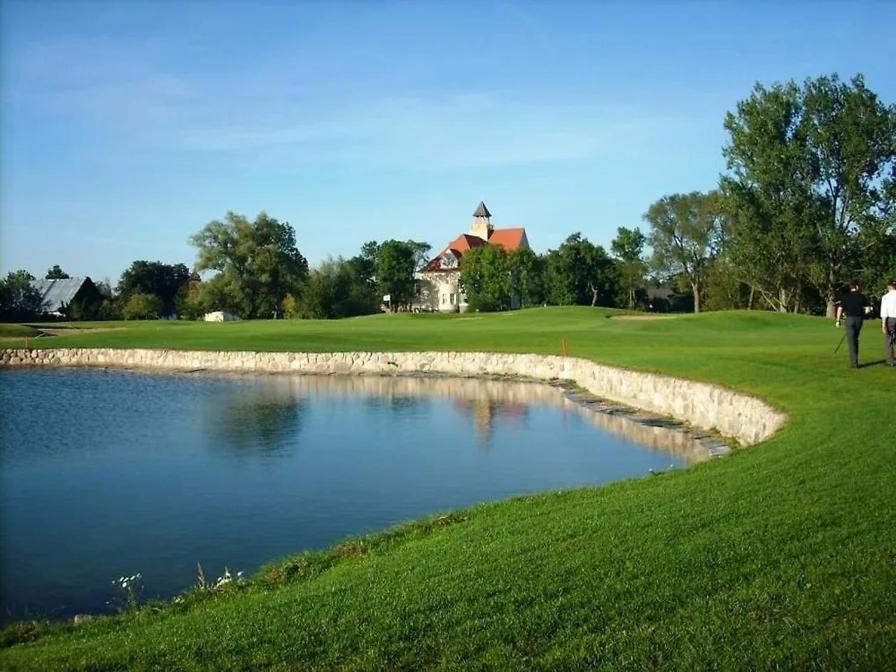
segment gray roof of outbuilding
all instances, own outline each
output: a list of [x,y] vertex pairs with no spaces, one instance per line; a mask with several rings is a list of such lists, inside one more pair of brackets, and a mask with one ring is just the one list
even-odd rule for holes
[[41,293],[42,299],[41,312],[48,313],[59,312],[64,305],[69,305],[89,278],[69,278],[67,279],[41,279],[34,282],[34,287]]
[[490,213],[482,200],[473,214],[474,217],[491,217],[491,213]]

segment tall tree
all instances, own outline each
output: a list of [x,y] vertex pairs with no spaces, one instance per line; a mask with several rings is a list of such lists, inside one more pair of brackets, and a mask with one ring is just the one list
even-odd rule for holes
[[876,225],[885,210],[882,187],[896,176],[896,106],[887,107],[867,88],[861,75],[854,77],[848,84],[835,75],[806,80],[803,88],[804,120],[811,162],[815,170],[813,188],[823,214],[816,222],[824,263],[819,276],[819,288],[825,292],[828,317],[834,317],[837,286],[845,279],[843,269],[844,260],[848,259],[863,228]]
[[303,285],[296,311],[299,317],[310,319],[332,319],[372,313],[377,311],[379,304],[377,293],[359,274],[356,265],[341,258],[327,259],[311,271]]
[[253,222],[238,214],[229,211],[223,221],[213,220],[189,240],[198,248],[197,271],[215,270],[219,272],[211,281],[203,283],[203,294],[218,301],[218,308],[229,310],[244,318],[269,317],[278,312],[287,293],[296,295],[308,272],[307,262],[296,246],[294,229],[287,222],[281,222],[262,211]]
[[557,250],[549,250],[546,259],[546,277],[548,298],[551,303],[562,305],[576,304],[581,305],[613,305],[618,282],[615,266],[603,247],[594,244],[577,232],[570,235]]
[[50,268],[47,272],[45,278],[48,279],[68,279],[71,277],[66,273],[64,272],[58,264],[57,264]]
[[399,306],[408,304],[412,300],[414,289],[414,278],[416,267],[415,251],[408,242],[395,240],[387,240],[378,246],[376,261],[376,279],[382,293],[390,295],[390,304],[393,311],[397,311]]
[[510,307],[512,286],[508,254],[499,245],[483,245],[469,250],[461,259],[461,285],[466,296],[469,310],[480,311],[497,311]]
[[750,99],[738,102],[736,113],[726,115],[725,126],[730,135],[730,142],[724,149],[729,172],[721,180],[724,208],[727,213],[726,249],[736,273],[769,308],[784,312],[796,309],[808,277],[810,264],[817,256],[817,236],[813,225],[815,202],[811,193],[811,181],[805,129],[801,124],[802,104],[799,86],[791,82],[767,88],[757,84]]
[[349,259],[348,263],[353,265],[358,276],[366,282],[371,288],[376,289],[376,274],[377,258],[379,250],[379,244],[375,241],[368,241],[362,245],[361,249],[359,254]]
[[620,278],[627,291],[627,305],[629,309],[634,308],[635,302],[636,290],[643,282],[647,269],[643,256],[646,238],[639,228],[629,229],[620,226],[617,230],[617,236],[611,243],[611,250],[619,261]]
[[545,296],[545,277],[544,260],[536,254],[528,247],[517,249],[508,254],[508,268],[510,279],[511,294],[518,299],[521,307],[537,305],[543,303]]
[[834,75],[806,80],[801,87],[793,82],[765,87],[757,83],[749,99],[739,102],[736,111],[727,115],[725,125],[731,140],[724,150],[730,168],[721,185],[732,205],[735,262],[746,273],[764,272],[765,280],[753,280],[770,304],[781,310],[796,309],[809,284],[824,295],[827,314],[833,316],[837,289],[863,257],[860,245],[864,229],[879,227],[887,215],[887,193],[896,175],[896,107],[883,105],[859,75],[847,83]]
[[169,314],[174,312],[178,292],[189,282],[190,272],[185,264],[167,264],[157,261],[136,260],[123,273],[117,287],[119,294],[125,302],[132,296],[136,294],[143,294],[152,295],[158,298],[161,306],[160,314]]
[[0,318],[8,320],[17,319],[27,319],[35,316],[39,313],[42,306],[42,295],[34,286],[35,277],[24,270],[18,270],[13,272],[9,272],[6,278],[0,281]]
[[430,258],[431,245],[428,243],[420,241],[409,240],[405,242],[411,249],[414,259],[414,268],[415,272],[418,272],[426,265]]
[[668,277],[678,275],[684,276],[692,288],[694,296],[694,312],[700,312],[704,278],[708,266],[717,252],[722,226],[722,212],[717,192],[706,194],[697,192],[668,195],[651,205],[644,217],[651,227],[648,239],[653,250],[652,264],[658,272]]

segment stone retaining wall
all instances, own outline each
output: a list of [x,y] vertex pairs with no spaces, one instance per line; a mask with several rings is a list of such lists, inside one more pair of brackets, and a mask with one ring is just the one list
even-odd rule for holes
[[744,444],[756,443],[773,435],[786,422],[786,416],[759,399],[711,384],[611,367],[578,358],[524,354],[451,352],[372,353],[368,352],[314,353],[214,351],[186,351],[143,349],[20,349],[0,351],[0,366],[86,366],[190,371],[197,370],[262,373],[407,375],[432,373],[463,377],[489,375],[524,377],[548,381],[567,380],[599,397],[657,414],[681,419],[698,428],[717,431]]

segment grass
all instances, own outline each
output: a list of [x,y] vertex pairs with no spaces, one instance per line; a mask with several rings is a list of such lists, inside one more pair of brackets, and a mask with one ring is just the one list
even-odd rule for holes
[[[41,333],[38,329],[32,326],[20,324],[0,323],[0,346],[5,347],[17,347],[24,342],[24,338],[32,338],[37,336]],[[17,343],[12,341],[19,341]]]
[[491,350],[559,353],[561,338],[568,341],[570,354],[618,365],[712,381],[764,397],[789,414],[789,424],[773,439],[720,460],[657,477],[486,504],[273,563],[239,589],[77,626],[19,624],[3,633],[0,666],[6,669],[234,670],[599,669],[892,669],[896,634],[896,442],[887,424],[896,405],[896,372],[881,365],[882,339],[877,323],[868,323],[863,334],[863,360],[879,363],[856,371],[846,368],[846,353],[832,354],[841,335],[828,320],[742,311],[643,322],[608,319],[609,311],[582,309],[535,309],[512,313],[478,316],[383,316],[334,322],[157,323],[96,325],[76,334],[40,339],[39,346],[273,350]]

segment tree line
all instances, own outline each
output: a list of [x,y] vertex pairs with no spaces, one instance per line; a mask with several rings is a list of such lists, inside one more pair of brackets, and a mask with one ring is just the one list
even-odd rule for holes
[[[614,259],[576,234],[529,266],[541,267],[540,298],[549,303],[585,303],[637,307],[640,293],[650,282],[670,286],[689,299],[694,311],[741,308],[834,315],[835,303],[849,281],[856,278],[873,295],[896,275],[896,105],[885,105],[859,75],[846,82],[835,75],[765,86],[760,84],[724,118],[728,140],[722,151],[727,163],[717,188],[707,193],[693,192],[666,195],[650,205],[643,217],[647,230],[620,228],[611,248]],[[521,298],[528,289],[513,280],[518,259],[498,251],[481,249],[462,259],[463,283],[474,307],[484,310],[506,305],[512,292]]]
[[[615,306],[629,308],[710,310],[744,308],[833,315],[835,301],[844,284],[855,277],[872,292],[896,274],[896,106],[884,104],[859,75],[846,82],[835,75],[765,86],[760,84],[723,119],[728,138],[722,152],[727,164],[716,190],[665,195],[649,206],[642,218],[646,229],[620,227],[608,250],[575,232],[556,248],[540,255],[528,249],[512,251],[490,245],[473,248],[461,258],[461,283],[471,309],[484,311],[545,304]],[[108,282],[96,284],[104,299],[88,314],[70,314],[71,318],[138,319],[175,314],[193,319],[210,310],[224,310],[243,318],[335,318],[377,312],[386,294],[392,311],[414,304],[419,287],[415,276],[429,259],[430,245],[417,241],[369,241],[352,258],[329,258],[312,269],[298,249],[293,227],[262,212],[253,220],[230,211],[223,220],[213,220],[189,240],[198,250],[193,272],[186,265],[136,260],[122,275],[114,291]],[[0,318],[17,319],[39,312],[29,273],[17,270],[0,281]],[[672,306],[648,293],[650,287],[675,289]],[[68,277],[58,265],[48,270],[47,278]],[[200,283],[198,274],[213,275]]]

